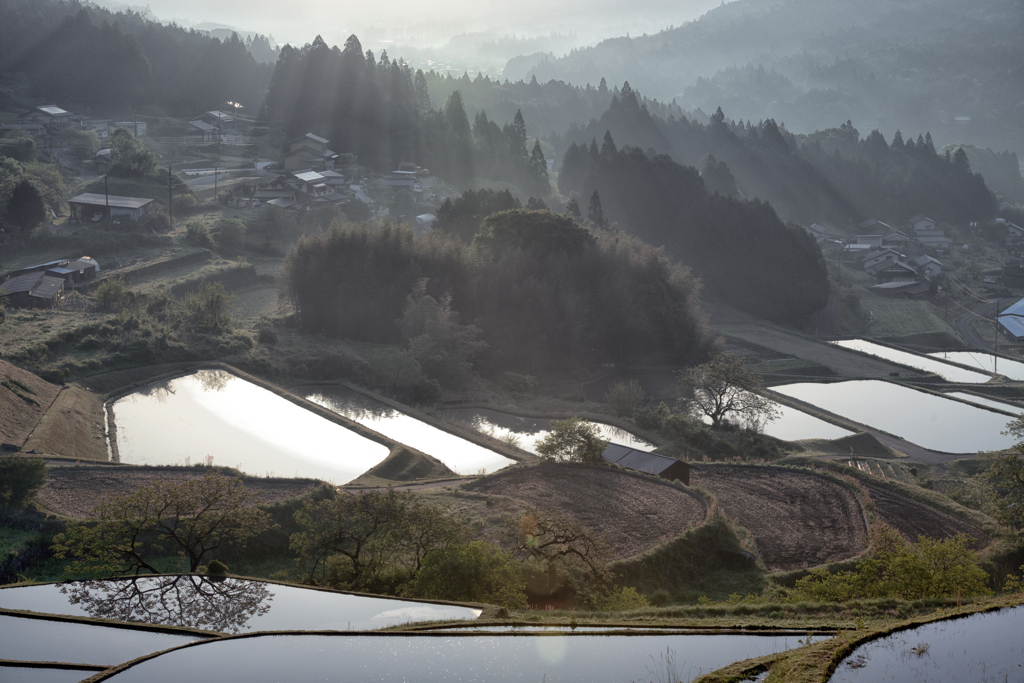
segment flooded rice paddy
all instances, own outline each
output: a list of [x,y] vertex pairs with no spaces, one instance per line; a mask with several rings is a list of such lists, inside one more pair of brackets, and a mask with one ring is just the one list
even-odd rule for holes
[[799,383],[775,386],[771,390],[868,426],[885,431],[925,448],[948,453],[969,453],[1010,448],[1015,442],[1014,437],[1001,434],[1011,418],[1006,415],[881,380],[855,380],[835,383]]
[[[791,441],[810,439],[821,439],[832,440],[852,435],[855,432],[825,421],[799,409],[785,405],[776,401],[771,401],[772,407],[777,411],[778,417],[773,421],[765,423],[760,431],[765,434],[782,440]],[[702,420],[705,424],[712,425],[712,419],[703,415]],[[734,422],[729,417],[731,413],[725,419]]]
[[935,622],[912,629],[897,632],[860,646],[839,665],[829,683],[862,683],[884,681],[926,681],[930,683],[958,683],[969,681],[974,683],[1016,681],[1024,680],[1024,606],[961,618]]
[[103,680],[119,683],[179,681],[183,671],[202,671],[205,679],[223,681],[267,680],[402,681],[406,683],[520,681],[555,683],[563,681],[614,682],[661,680],[685,681],[744,658],[785,651],[798,646],[799,636],[697,635],[609,636],[587,635],[393,635],[272,635],[222,640],[165,653]]
[[69,669],[46,668],[0,665],[0,681],[7,683],[77,683],[94,675],[96,671]]
[[147,630],[5,615],[0,616],[0,660],[55,662],[109,666],[118,664],[146,655],[199,640],[197,636],[155,632]]
[[997,373],[1016,381],[1024,381],[1024,362],[1010,360],[987,353],[975,351],[948,351],[928,354],[934,358],[956,362],[966,366],[975,367],[985,371]]
[[357,392],[342,387],[309,386],[296,387],[292,391],[310,401],[359,423],[377,432],[434,457],[454,472],[464,475],[493,472],[515,463],[510,458],[429,424]]
[[955,397],[981,406],[985,406],[1013,414],[1019,414],[1024,412],[1024,408],[1020,405],[983,397],[977,395],[964,392],[947,392],[948,396]]
[[71,582],[0,589],[0,608],[44,612],[50,614],[111,619],[119,621],[192,628],[228,633],[293,630],[371,630],[415,622],[461,619],[472,620],[479,616],[480,610],[461,606],[362,596],[248,580],[229,578],[216,580],[196,575],[172,575]]
[[388,448],[313,413],[263,388],[220,370],[202,370],[190,375],[152,384],[114,401],[113,408],[116,425],[116,439],[121,462],[142,465],[178,465],[211,462],[215,465],[236,467],[247,475],[318,478],[340,485],[354,479],[386,458],[389,452]]
[[[445,417],[467,423],[480,432],[501,440],[514,443],[517,447],[537,455],[536,445],[550,434],[551,426],[551,419],[534,417],[524,417],[487,409],[455,409],[446,411]],[[609,424],[591,421],[585,421],[589,424],[596,426],[602,438],[612,443],[642,450],[654,450],[655,445],[627,431]]]
[[938,360],[877,344],[861,339],[853,339],[830,342],[841,347],[862,352],[891,361],[898,364],[935,374],[950,382],[963,383],[984,383],[993,379],[990,375],[963,368]]

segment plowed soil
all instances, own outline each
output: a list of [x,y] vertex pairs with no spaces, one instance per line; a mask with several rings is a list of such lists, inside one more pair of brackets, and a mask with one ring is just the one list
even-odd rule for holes
[[866,526],[860,502],[851,490],[838,483],[809,472],[802,472],[784,468],[699,464],[691,472],[691,483],[713,492],[726,515],[750,531],[763,562],[770,571],[783,571],[819,565],[852,557],[866,548]]
[[[111,497],[133,491],[140,487],[160,480],[202,477],[208,471],[197,468],[162,468],[107,466],[68,466],[49,468],[46,486],[36,496],[37,503],[50,512],[77,519],[88,519],[95,506]],[[319,486],[321,482],[309,479],[272,479],[242,476],[244,483],[254,494],[253,505],[279,502],[307,492]]]
[[920,535],[939,540],[963,533],[974,539],[970,547],[977,550],[986,547],[992,539],[983,531],[972,524],[950,514],[879,487],[869,486],[868,490],[875,505],[876,512],[881,520],[894,528],[909,541],[916,542]]
[[480,493],[488,493],[511,497],[539,509],[557,511],[576,519],[583,526],[599,530],[604,533],[614,559],[631,557],[672,539],[687,529],[701,524],[706,516],[706,504],[700,497],[653,478],[639,477],[607,468],[564,465],[556,466],[549,465],[519,469],[493,478],[486,478],[464,488]]

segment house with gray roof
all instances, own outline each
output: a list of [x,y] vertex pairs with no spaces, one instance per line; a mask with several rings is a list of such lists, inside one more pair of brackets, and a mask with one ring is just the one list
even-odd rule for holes
[[658,476],[670,480],[678,480],[687,485],[689,485],[690,467],[688,463],[671,457],[640,450],[617,444],[610,444],[602,455],[606,462],[613,463],[625,468]]

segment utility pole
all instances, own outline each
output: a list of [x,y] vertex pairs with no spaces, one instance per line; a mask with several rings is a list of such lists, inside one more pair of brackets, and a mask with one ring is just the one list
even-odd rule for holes
[[168,206],[170,223],[170,227],[173,232],[174,227],[173,218],[173,175],[170,161],[168,164],[168,179],[169,201]]
[[108,177],[105,173],[104,178],[105,199],[106,213],[106,219],[109,224],[110,221],[109,200]]
[[999,319],[999,298],[996,299],[995,307],[994,328],[995,330],[993,351],[993,372],[997,372],[998,354]]

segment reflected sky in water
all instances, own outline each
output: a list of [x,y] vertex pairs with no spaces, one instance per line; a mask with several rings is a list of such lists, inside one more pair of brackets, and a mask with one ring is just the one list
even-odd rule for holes
[[946,395],[968,401],[977,405],[986,406],[999,410],[1013,414],[1017,414],[1024,413],[1024,409],[1021,405],[1000,401],[979,396],[965,392],[948,392]]
[[0,659],[102,665],[116,665],[135,658],[195,641],[197,636],[154,632],[146,630],[0,615]]
[[389,449],[309,411],[267,390],[220,370],[203,370],[190,375],[150,385],[113,402],[120,462],[147,465],[197,464],[212,456],[214,465],[236,467],[247,474],[262,476],[319,478],[340,485],[354,479],[387,457]]
[[[537,454],[536,445],[550,433],[551,419],[518,416],[487,409],[454,409],[445,412],[445,417],[467,423],[479,432],[507,441],[511,439],[521,449]],[[613,443],[642,450],[653,450],[655,445],[627,431],[609,424],[591,421],[584,421],[597,427],[601,438]]]
[[829,342],[841,347],[859,351],[885,359],[906,366],[935,374],[950,382],[963,383],[985,383],[991,380],[991,376],[982,373],[969,370],[923,356],[907,352],[901,351],[860,339]]
[[[778,416],[776,420],[764,424],[760,431],[765,434],[786,441],[793,441],[811,439],[823,439],[830,440],[852,435],[854,432],[825,421],[799,409],[788,406],[772,400],[772,406],[777,412]],[[727,421],[738,422],[735,418],[735,413],[729,413],[726,417]],[[712,424],[711,418],[703,415],[700,419],[706,424]],[[747,426],[741,423],[740,426]]]
[[991,372],[996,372],[1010,379],[1018,381],[1024,381],[1024,363],[1000,358],[992,354],[975,351],[949,351],[927,354],[934,358],[951,361]]
[[930,683],[990,683],[1024,680],[1024,608],[1017,607],[958,619],[936,622],[893,634],[860,646],[839,665],[829,683],[873,683],[877,681],[926,681]]
[[125,621],[194,628],[230,633],[282,630],[370,630],[412,622],[458,619],[475,619],[481,611],[467,607],[354,595],[234,578],[214,579],[193,575],[173,575],[72,582],[0,589],[0,608],[26,610],[72,616],[86,616]]
[[362,394],[337,386],[318,386],[314,387],[297,387],[292,390],[308,400],[355,421],[381,434],[436,458],[453,471],[461,475],[491,473],[514,463],[514,461],[496,452],[421,421]]
[[784,651],[797,646],[800,636],[694,635],[604,636],[581,635],[507,636],[492,635],[456,636],[446,635],[307,636],[266,636],[221,641],[168,653],[135,666],[108,679],[117,683],[179,681],[183,671],[202,671],[205,678],[217,681],[329,681],[336,682],[397,681],[429,683],[510,681],[557,683],[564,681],[623,683],[630,681],[689,681],[702,674],[742,659]]
[[878,380],[854,380],[834,383],[799,383],[775,386],[772,390],[858,422],[893,434],[925,448],[948,453],[973,453],[984,450],[1000,450],[1013,446],[1015,439],[1001,434],[1010,420],[1009,416],[896,384]]

